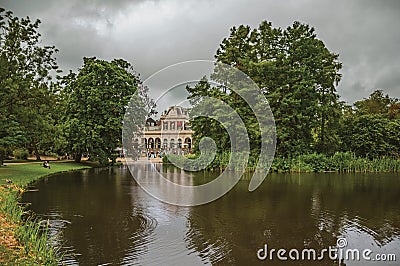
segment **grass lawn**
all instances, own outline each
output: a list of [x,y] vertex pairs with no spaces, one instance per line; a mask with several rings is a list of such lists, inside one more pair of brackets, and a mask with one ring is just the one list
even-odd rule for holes
[[6,184],[6,179],[10,179],[13,183],[19,186],[25,186],[31,182],[43,176],[48,175],[54,173],[61,172],[78,169],[90,168],[92,167],[88,165],[69,162],[50,162],[51,169],[44,168],[42,165],[42,162],[34,162],[32,163],[21,163],[5,164],[5,166],[0,167],[0,185]]

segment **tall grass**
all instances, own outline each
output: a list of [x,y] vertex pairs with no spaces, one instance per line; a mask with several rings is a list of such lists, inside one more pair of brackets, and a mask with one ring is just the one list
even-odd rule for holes
[[[353,173],[386,172],[400,172],[400,159],[387,157],[373,159],[358,157],[354,154],[349,152],[338,152],[331,156],[315,153],[302,155],[292,158],[285,158],[275,157],[269,171],[278,172],[330,172]],[[229,152],[217,153],[211,164],[207,166],[207,170],[225,169],[229,164],[230,156]],[[257,158],[249,157],[247,165],[240,160],[236,161],[232,161],[232,166],[229,170],[243,170],[245,167],[247,171],[254,171],[257,165]],[[189,155],[187,159],[197,159],[198,155]],[[177,155],[167,155],[170,156],[176,156],[178,160],[184,160],[184,157]],[[166,156],[162,159],[165,163],[169,162]],[[242,159],[244,157],[239,155]]]
[[[63,256],[54,247],[50,245],[52,239],[48,239],[47,228],[38,223],[25,209],[19,202],[23,189],[30,183],[40,178],[50,174],[92,167],[92,165],[88,165],[65,162],[61,163],[55,162],[51,164],[51,169],[47,169],[42,167],[41,163],[19,164],[11,164],[0,168],[0,216],[5,216],[6,220],[4,224],[0,223],[0,228],[4,225],[12,224],[11,229],[3,233],[11,234],[8,236],[17,238],[19,246],[18,248],[4,245],[0,246],[0,265],[57,265],[59,260]],[[12,184],[7,183],[7,179],[11,180]]]
[[18,203],[22,192],[22,189],[14,185],[1,187],[1,193],[0,210],[7,218],[10,223],[17,225],[14,234],[22,248],[19,252],[18,256],[12,261],[12,265],[57,265],[59,256],[56,249],[50,246],[46,232],[48,228],[43,228],[38,222],[31,218],[24,220],[27,213],[23,207]]
[[327,156],[323,154],[312,154],[302,155],[295,158],[275,158],[271,168],[272,171],[281,172],[326,172],[357,173],[388,172],[400,172],[400,159],[387,157],[370,159],[368,158],[358,157],[352,153],[348,152],[338,152],[331,156]]

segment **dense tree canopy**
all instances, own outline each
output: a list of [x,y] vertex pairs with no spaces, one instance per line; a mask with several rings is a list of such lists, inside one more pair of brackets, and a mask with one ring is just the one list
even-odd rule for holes
[[1,125],[0,132],[0,147],[10,151],[17,147],[25,147],[32,148],[38,157],[38,147],[40,144],[45,145],[41,140],[46,139],[51,130],[49,130],[52,126],[51,114],[52,106],[54,102],[54,95],[51,89],[51,71],[58,69],[54,56],[57,50],[54,46],[42,46],[38,29],[40,22],[39,20],[31,21],[29,17],[25,18],[14,17],[11,11],[5,12],[5,10],[0,8],[0,121]]
[[63,122],[62,126],[67,140],[67,150],[73,153],[75,160],[79,162],[83,154],[88,154],[90,158],[99,160],[103,164],[107,163],[109,159],[113,158],[113,153],[116,148],[121,145],[121,141],[122,123],[125,110],[130,98],[137,91],[138,79],[132,69],[132,65],[121,59],[113,60],[110,62],[94,58],[84,58],[84,64],[78,73],[71,73],[64,77],[63,82],[65,86],[62,90],[61,99],[62,104]]
[[[316,152],[330,154],[340,151],[350,151],[358,156],[374,158],[381,157],[400,157],[400,136],[400,101],[384,94],[382,90],[376,90],[366,99],[358,101],[351,107],[340,101],[335,88],[341,77],[339,73],[341,66],[337,55],[329,51],[321,40],[317,38],[313,28],[297,22],[285,29],[273,28],[271,23],[263,21],[257,29],[252,29],[248,26],[233,27],[228,38],[223,40],[215,56],[217,60],[240,69],[256,82],[268,100],[275,118],[277,130],[277,156],[292,158],[298,155]],[[257,122],[250,107],[236,94],[223,86],[213,86],[204,79],[193,87],[187,87],[190,100],[203,95],[220,99],[229,104],[241,117],[245,124],[251,140],[252,159],[256,159],[261,136],[257,128]],[[218,140],[217,147],[221,150],[229,150],[230,143],[227,134],[218,122],[212,119],[203,117],[192,120],[192,127],[195,131],[194,137],[198,140],[205,135]],[[215,81],[224,85],[224,79]]]
[[400,119],[398,110],[399,100],[384,94],[382,90],[376,90],[366,99],[361,100],[354,103],[354,109],[342,116],[341,125],[342,129],[340,133],[343,144],[342,149],[353,152],[357,155],[365,157],[400,157]]
[[[251,77],[263,91],[268,100],[275,117],[277,129],[277,154],[281,156],[288,156],[315,151],[329,152],[337,147],[336,123],[340,116],[340,105],[335,87],[339,81],[341,64],[338,60],[338,55],[330,52],[321,40],[317,38],[313,28],[298,22],[283,30],[279,28],[273,28],[271,23],[263,21],[257,29],[252,29],[248,26],[233,27],[229,37],[223,40],[215,56],[218,61],[236,67]],[[249,107],[234,94],[227,96],[227,92],[218,91],[229,98],[229,102],[239,112],[249,129],[256,122]],[[197,134],[210,132],[207,125],[202,127],[200,121],[197,126],[194,120],[194,126]],[[202,93],[211,96],[216,93],[215,89],[211,88]],[[257,132],[253,131],[253,143],[258,143]],[[192,97],[198,93],[198,88],[189,91]],[[207,90],[207,87],[200,90]]]
[[398,114],[398,108],[399,100],[395,98],[391,98],[388,94],[384,95],[383,90],[376,90],[366,99],[361,100],[354,103],[354,105],[356,108],[356,113],[360,115],[380,115],[384,117],[388,117],[395,118]]

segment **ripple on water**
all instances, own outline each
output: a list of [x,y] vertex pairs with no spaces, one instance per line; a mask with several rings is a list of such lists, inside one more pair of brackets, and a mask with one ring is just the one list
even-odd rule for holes
[[350,231],[357,235],[361,235],[365,234],[369,236],[373,239],[375,245],[381,247],[399,238],[400,238],[400,232],[398,228],[394,226],[391,222],[381,220],[377,221],[373,219],[368,219],[358,216],[352,218],[345,216],[343,218],[343,235]]
[[[124,258],[117,264],[128,265],[135,265],[139,257],[148,251],[146,247],[152,240],[151,235],[157,225],[157,221],[154,218],[138,208],[135,208],[130,216],[126,218],[127,222],[122,223],[125,228],[121,229],[130,234],[129,240],[130,244],[128,249],[120,251],[123,254],[130,254]],[[49,219],[43,220],[43,223],[49,223],[49,229],[48,233],[52,240],[52,245],[56,247],[60,247],[60,250],[63,254],[63,259],[60,263],[60,265],[79,265],[79,256],[81,256],[74,246],[66,246],[63,241],[62,232],[72,222],[61,219],[51,219],[49,216]],[[89,230],[82,235],[82,238],[90,242],[92,237],[92,232]],[[113,265],[116,263],[115,262],[105,262],[99,265]],[[81,219],[86,217],[80,215],[74,215],[75,218]],[[58,218],[62,215],[50,215]]]
[[[192,218],[188,219],[188,227],[189,229],[186,234],[185,239],[187,243],[187,247],[190,251],[189,254],[196,253],[201,258],[202,262],[207,263],[213,264],[225,261],[225,262],[230,261],[230,257],[232,250],[232,248],[227,240],[221,237],[214,239],[208,239],[204,238],[204,232],[198,228],[195,223],[191,222],[191,221],[195,216],[196,222],[207,223],[204,217],[196,214],[192,213]],[[224,234],[218,234],[221,236]]]
[[126,249],[124,253],[127,254],[122,260],[122,265],[132,265],[136,264],[138,259],[144,254],[148,251],[147,245],[154,240],[151,236],[158,223],[156,219],[138,208],[134,208],[133,212],[131,217],[137,221],[139,225],[138,229],[134,232],[132,234],[129,238],[131,242],[130,248]]

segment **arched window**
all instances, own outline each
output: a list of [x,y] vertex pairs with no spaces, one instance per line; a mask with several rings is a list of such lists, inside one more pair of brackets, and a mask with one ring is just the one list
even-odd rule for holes
[[163,141],[163,148],[166,149],[168,148],[168,141],[169,140],[165,139]]
[[154,139],[153,138],[149,138],[148,141],[148,148],[150,149],[154,149]]
[[185,146],[189,149],[191,149],[191,143],[192,145],[191,140],[190,138],[186,138],[184,142],[185,142]]
[[178,141],[178,148],[182,148],[182,139],[179,138]]
[[161,147],[161,139],[160,138],[156,138],[155,141],[155,147],[158,149],[162,148]]

